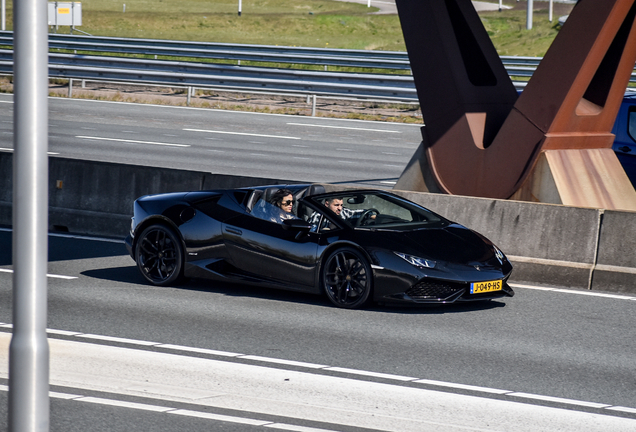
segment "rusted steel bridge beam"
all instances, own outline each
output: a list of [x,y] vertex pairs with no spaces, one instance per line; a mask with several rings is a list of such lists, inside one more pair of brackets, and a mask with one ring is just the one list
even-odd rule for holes
[[423,142],[394,188],[496,198],[510,198],[560,203],[570,205],[636,210],[636,194],[611,148],[614,137],[611,130],[636,60],[636,0],[579,0],[525,89],[519,97],[470,0],[396,0],[425,125],[422,129]]

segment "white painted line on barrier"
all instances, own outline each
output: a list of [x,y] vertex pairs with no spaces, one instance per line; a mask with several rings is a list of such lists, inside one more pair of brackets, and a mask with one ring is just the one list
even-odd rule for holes
[[574,262],[568,261],[539,258],[508,255],[509,260],[515,262],[529,263],[545,265],[551,265],[565,267],[585,269],[592,269],[594,265],[587,263]]
[[636,300],[636,297],[617,294],[613,294],[600,292],[580,290],[566,289],[551,287],[529,285],[525,284],[509,283],[510,286],[514,288],[530,289],[532,290],[547,291],[571,294],[581,295],[593,297],[607,298],[623,300]]
[[148,141],[135,140],[121,139],[101,137],[81,136],[76,136],[75,138],[83,139],[88,140],[107,141],[124,143],[131,144],[139,144],[154,145],[174,147],[180,147],[182,148],[187,147],[191,147],[190,145],[170,143],[164,143]]
[[[51,274],[47,274],[46,276],[50,278],[55,278],[60,279],[71,280],[79,278],[74,276],[70,276]],[[11,269],[0,269],[0,272],[7,273],[12,273],[15,271]]]
[[351,127],[338,126],[322,125],[315,124],[295,123],[287,123],[287,125],[301,126],[314,127],[324,128],[339,129],[353,130],[366,131],[377,132],[390,133],[394,133],[401,134],[402,132],[400,131],[380,129],[361,128]]
[[300,137],[282,136],[270,135],[250,133],[235,132],[225,131],[205,130],[199,129],[184,129],[182,130],[187,131],[209,133],[226,134],[233,135],[250,136],[270,138],[287,139],[300,140]]

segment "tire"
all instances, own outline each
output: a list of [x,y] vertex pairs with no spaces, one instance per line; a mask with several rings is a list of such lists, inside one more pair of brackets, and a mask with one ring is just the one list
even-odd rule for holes
[[137,242],[135,250],[136,262],[139,269],[143,276],[152,284],[158,286],[168,286],[173,284],[179,280],[182,276],[183,266],[183,248],[179,239],[172,229],[164,225],[156,224],[148,227],[144,229]]
[[322,287],[330,301],[338,307],[351,309],[358,308],[366,304],[371,296],[373,277],[370,265],[362,253],[352,248],[342,248],[336,250],[329,255],[325,261],[322,270],[321,279]]

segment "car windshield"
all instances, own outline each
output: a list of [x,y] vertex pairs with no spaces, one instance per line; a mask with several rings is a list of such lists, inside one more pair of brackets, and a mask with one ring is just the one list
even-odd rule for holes
[[[416,204],[396,196],[377,192],[346,192],[337,196],[318,197],[314,199],[321,209],[320,213],[324,213],[325,218],[332,219],[336,216],[356,227],[361,227],[383,229],[410,230],[419,228],[437,226],[444,226],[450,224],[447,220],[436,214]],[[319,223],[318,211],[310,219],[310,223]]]

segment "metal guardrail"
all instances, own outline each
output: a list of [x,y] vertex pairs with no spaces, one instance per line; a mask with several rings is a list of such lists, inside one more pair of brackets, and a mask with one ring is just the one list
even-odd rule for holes
[[[311,94],[326,96],[350,96],[360,98],[371,98],[402,101],[417,101],[417,96],[412,77],[408,75],[360,74],[250,67],[182,62],[113,57],[91,56],[51,53],[49,57],[49,77],[135,82],[187,86],[223,88],[228,89],[284,91],[306,95]],[[11,74],[13,67],[12,56],[13,52],[9,50],[0,50],[0,73]]]
[[[200,42],[147,39],[132,39],[109,37],[49,34],[49,48],[72,51],[99,52],[115,54],[130,54],[205,59],[264,62],[288,64],[305,64],[327,66],[338,66],[354,68],[381,69],[400,71],[411,70],[407,52],[395,51],[357,50],[324,48],[298,47]],[[505,66],[516,67],[536,67],[542,58],[530,57],[503,56],[502,60]],[[13,33],[8,31],[0,31],[0,45],[13,46]]]
[[[243,60],[276,64],[305,64],[356,68],[364,70],[381,69],[398,73],[366,73],[340,72],[231,65],[206,62],[163,60],[155,60],[143,58],[71,54],[51,52],[49,56],[49,76],[61,78],[114,81],[144,84],[172,85],[232,90],[280,92],[327,97],[344,96],[365,99],[417,102],[417,95],[412,77],[404,72],[410,69],[407,52],[293,47],[160,40],[49,34],[49,48],[76,52],[165,56],[174,58],[231,60],[239,63]],[[526,85],[524,79],[532,76],[542,58],[508,56],[501,59],[518,89]],[[0,73],[12,74],[12,50],[0,50]],[[13,32],[0,31],[0,46],[13,47]],[[636,74],[632,74],[631,82],[636,82]]]

